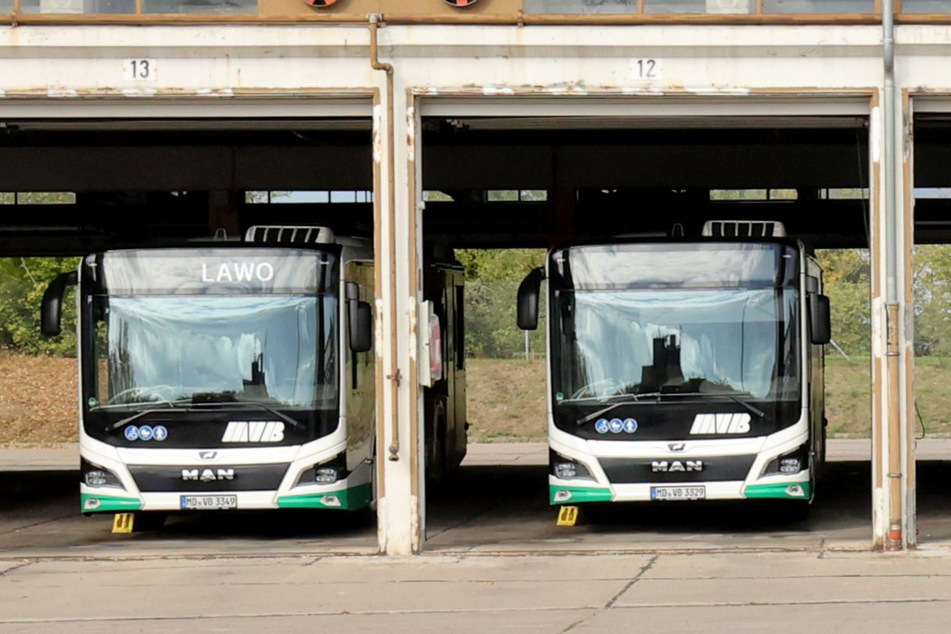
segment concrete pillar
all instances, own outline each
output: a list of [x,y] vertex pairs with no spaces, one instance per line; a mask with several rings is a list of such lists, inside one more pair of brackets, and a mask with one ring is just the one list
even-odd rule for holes
[[[376,200],[378,226],[375,231],[377,239],[377,266],[380,272],[377,307],[378,385],[382,385],[382,398],[378,397],[378,520],[379,550],[389,555],[409,555],[421,549],[423,519],[422,500],[422,470],[419,465],[420,456],[418,386],[416,363],[416,316],[420,254],[419,211],[412,199],[416,177],[407,166],[412,165],[411,147],[408,143],[407,94],[387,83],[387,75],[380,71],[380,99],[374,110],[374,161],[380,166]],[[380,32],[381,52],[385,35],[384,30]]]
[[[872,278],[871,315],[872,325],[872,446],[873,542],[876,547],[895,550],[913,547],[916,542],[913,445],[914,416],[912,372],[913,366],[913,303],[911,281],[912,210],[910,192],[906,193],[910,176],[910,152],[904,152],[906,130],[901,97],[897,96],[893,111],[894,128],[885,125],[886,110],[879,101],[874,104],[869,135],[871,173],[870,195]],[[897,152],[897,169],[890,179],[885,160],[885,129],[894,129]],[[898,243],[893,271],[888,270],[886,242],[891,234]],[[890,273],[897,280],[897,298],[892,304],[887,303],[886,280]],[[886,212],[886,195],[894,194],[898,204],[898,212],[890,222]]]
[[913,158],[914,154],[913,135],[913,115],[910,96],[906,90],[900,94],[901,105],[897,112],[897,130],[900,174],[896,178],[899,183],[898,199],[900,203],[899,222],[903,231],[899,256],[901,263],[899,276],[903,286],[904,307],[902,311],[901,348],[905,354],[901,365],[902,379],[902,412],[904,416],[901,427],[902,433],[902,454],[904,462],[903,508],[904,538],[904,547],[911,548],[917,545],[916,463],[915,458],[915,424],[916,420],[914,378],[914,304],[913,281],[914,214]]

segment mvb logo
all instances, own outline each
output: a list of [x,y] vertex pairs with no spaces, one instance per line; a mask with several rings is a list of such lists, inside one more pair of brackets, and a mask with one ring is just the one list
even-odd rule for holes
[[228,425],[222,438],[222,443],[254,443],[263,442],[274,443],[282,441],[284,437],[285,423],[278,421],[247,421],[237,422],[231,421]]
[[733,434],[744,434],[750,432],[750,424],[751,416],[746,413],[728,413],[724,414],[699,414],[696,416],[689,434],[696,435]]

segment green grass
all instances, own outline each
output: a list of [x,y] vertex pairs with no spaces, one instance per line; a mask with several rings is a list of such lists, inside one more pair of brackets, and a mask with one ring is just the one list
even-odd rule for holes
[[929,437],[951,437],[951,358],[924,357],[926,358],[917,358],[914,377],[916,396],[916,425],[919,436],[923,434]]
[[[469,438],[473,442],[544,441],[546,437],[545,416],[545,361],[469,359],[467,372],[468,390],[468,419],[472,426]],[[850,361],[831,353],[826,359],[826,413],[831,437],[858,438],[869,437],[871,425],[870,362],[868,357],[853,357]],[[918,419],[918,433],[922,434],[922,422],[929,437],[951,436],[951,358],[924,357],[916,359],[915,379]]]
[[466,375],[467,385],[467,419],[470,424],[469,442],[504,442],[547,441],[545,364],[543,360],[527,360],[468,359]]
[[871,428],[870,373],[870,362],[868,358],[853,358],[849,361],[839,356],[829,355],[826,360],[825,392],[826,396],[826,416],[829,422],[828,430],[830,437],[869,437]]

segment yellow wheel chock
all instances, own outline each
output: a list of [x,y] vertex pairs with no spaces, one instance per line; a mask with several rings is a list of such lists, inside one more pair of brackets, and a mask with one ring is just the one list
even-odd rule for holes
[[561,506],[559,512],[557,522],[557,526],[575,526],[577,522],[579,513],[579,506]]
[[134,513],[117,513],[114,517],[112,532],[114,534],[129,534],[133,532],[134,518]]

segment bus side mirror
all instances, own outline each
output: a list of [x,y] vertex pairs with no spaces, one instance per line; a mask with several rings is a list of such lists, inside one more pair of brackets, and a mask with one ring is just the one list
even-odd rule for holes
[[517,298],[517,322],[520,330],[537,330],[538,321],[540,286],[544,276],[544,270],[536,267],[523,280],[519,286]]
[[359,288],[357,284],[352,282],[346,282],[346,291],[349,343],[351,351],[359,353],[368,352],[372,347],[372,313],[370,304],[359,300]]
[[47,337],[54,337],[59,335],[61,331],[61,323],[62,307],[66,286],[76,285],[78,281],[78,274],[75,270],[58,275],[49,285],[44,293],[41,305],[41,334]]
[[818,345],[828,344],[831,340],[831,317],[829,297],[818,294],[810,294],[809,310],[810,314],[811,338],[812,343]]

